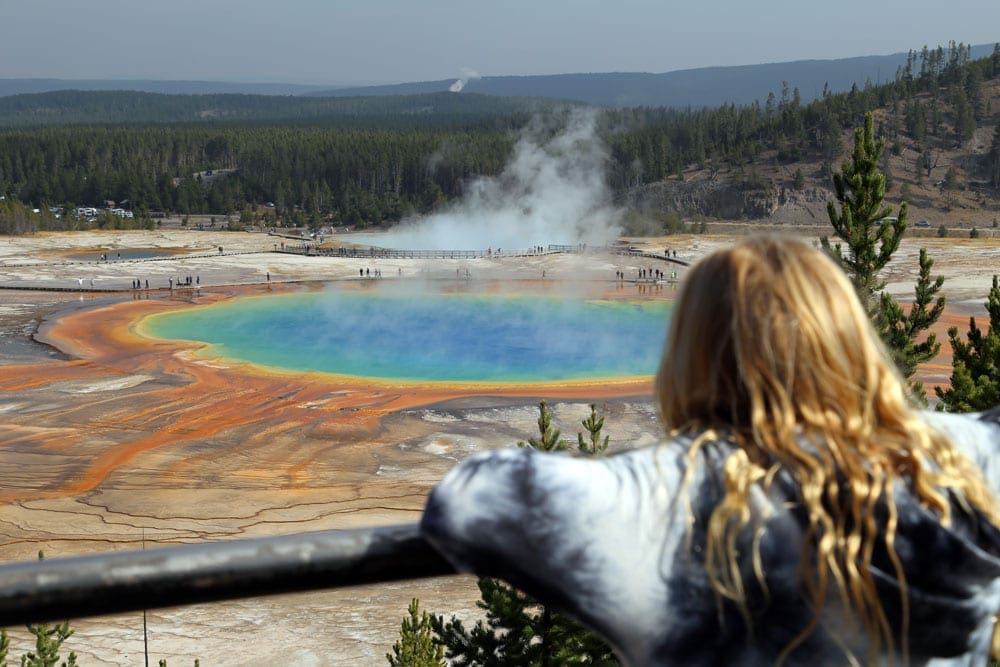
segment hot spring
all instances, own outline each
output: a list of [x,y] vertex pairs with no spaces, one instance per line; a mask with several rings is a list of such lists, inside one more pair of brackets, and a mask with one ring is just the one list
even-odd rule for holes
[[655,373],[669,319],[670,305],[661,301],[598,300],[566,297],[429,293],[380,288],[369,291],[334,289],[313,293],[238,298],[218,304],[153,315],[144,322],[142,331],[155,337],[208,343],[203,355],[224,357],[277,369],[318,372],[391,381],[496,383],[521,383],[645,377]]

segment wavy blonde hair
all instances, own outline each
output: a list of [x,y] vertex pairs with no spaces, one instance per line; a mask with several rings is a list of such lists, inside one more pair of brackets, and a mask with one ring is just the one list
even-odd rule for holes
[[[724,466],[725,494],[709,516],[705,565],[716,593],[735,602],[750,622],[735,546],[736,535],[751,524],[750,495],[753,487],[767,488],[779,470],[788,472],[798,487],[800,505],[808,521],[802,552],[802,590],[814,613],[812,621],[781,655],[782,660],[815,630],[832,584],[844,607],[868,632],[869,661],[882,653],[892,657],[896,642],[869,569],[876,546],[884,543],[901,585],[903,662],[907,661],[908,611],[905,575],[894,546],[898,513],[893,498],[893,482],[905,479],[916,498],[949,525],[953,510],[948,491],[1000,524],[997,505],[980,474],[945,437],[927,426],[910,404],[904,384],[873,329],[847,278],[828,256],[800,242],[776,237],[755,237],[704,258],[690,272],[673,313],[670,333],[654,385],[662,418],[670,433],[703,432],[689,452],[690,472],[701,445],[720,431],[737,445]],[[878,525],[874,508],[883,500],[888,514],[884,525]],[[758,553],[753,554],[753,571],[763,585]]]

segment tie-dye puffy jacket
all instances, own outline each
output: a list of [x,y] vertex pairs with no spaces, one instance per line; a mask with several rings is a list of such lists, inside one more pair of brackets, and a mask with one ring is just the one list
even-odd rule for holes
[[[518,449],[480,453],[458,464],[433,491],[422,518],[422,532],[460,570],[499,578],[574,616],[606,638],[627,665],[771,665],[814,616],[801,592],[800,567],[805,521],[795,504],[796,490],[789,481],[778,479],[769,494],[756,490],[750,502],[756,516],[767,517],[758,544],[766,588],[757,583],[749,557],[740,558],[752,620],[749,628],[736,606],[718,600],[706,575],[704,552],[706,520],[723,493],[722,464],[732,449],[725,441],[704,447],[684,494],[678,493],[686,470],[689,438],[600,458],[582,458]],[[956,511],[951,526],[945,527],[902,487],[894,491],[899,518],[895,547],[905,574],[909,612],[908,632],[903,629],[899,580],[885,548],[875,549],[871,571],[898,644],[892,660],[901,665],[904,635],[911,665],[986,665],[995,614],[1000,610],[1000,531],[976,512]],[[868,662],[867,635],[850,630],[833,587],[818,626],[786,659],[784,664],[814,667]],[[927,414],[926,419],[943,432],[981,468],[995,492],[1000,496],[1000,410],[976,415]],[[746,530],[735,550],[746,557],[753,552],[753,530]],[[880,521],[885,517],[884,507],[875,513]]]

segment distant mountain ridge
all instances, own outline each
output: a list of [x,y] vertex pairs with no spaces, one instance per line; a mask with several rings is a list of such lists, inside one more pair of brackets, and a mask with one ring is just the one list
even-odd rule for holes
[[[742,105],[765,101],[769,94],[781,95],[782,82],[787,82],[789,90],[798,89],[801,102],[806,103],[821,96],[825,87],[831,92],[846,92],[854,85],[877,84],[893,80],[899,67],[906,63],[907,52],[886,55],[827,60],[806,60],[750,65],[711,67],[656,73],[631,72],[587,73],[522,76],[494,76],[467,80],[461,92],[509,98],[544,98],[569,101],[604,107],[633,107],[712,108],[727,104]],[[131,91],[172,95],[219,95],[296,96],[301,98],[417,96],[449,92],[457,78],[430,81],[335,88],[310,84],[96,79],[79,80],[57,79],[0,79],[0,100],[9,96],[69,90],[80,91]],[[989,56],[993,49],[993,43],[971,46],[971,59]]]
[[299,95],[331,92],[331,86],[307,84],[273,83],[245,83],[181,80],[111,79],[73,79],[35,78],[33,79],[0,79],[0,97],[22,94],[29,94],[68,90],[102,91],[123,90],[152,93],[197,95],[212,94],[282,95]]
[[[883,56],[867,56],[833,60],[806,60],[777,63],[678,70],[664,73],[593,73],[523,76],[499,76],[468,80],[462,92],[518,97],[544,97],[582,102],[604,107],[715,107],[730,103],[741,105],[765,100],[770,92],[780,97],[782,81],[787,81],[790,89],[798,88],[803,103],[821,97],[825,85],[832,92],[846,92],[854,85],[862,86],[869,80],[874,84],[893,80],[899,67],[906,64],[907,53],[897,53]],[[347,88],[315,92],[309,95],[342,96],[366,96],[416,94],[447,91],[457,79]],[[993,49],[993,44],[971,46],[971,59],[989,56]]]

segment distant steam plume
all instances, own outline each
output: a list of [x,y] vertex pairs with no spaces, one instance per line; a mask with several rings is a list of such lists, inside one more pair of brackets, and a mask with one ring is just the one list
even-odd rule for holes
[[621,210],[613,206],[604,173],[610,153],[596,131],[597,112],[573,110],[566,117],[566,124],[557,133],[545,132],[539,120],[525,131],[515,145],[511,161],[498,176],[480,177],[467,185],[465,196],[442,212],[422,219],[406,221],[379,239],[379,244],[388,247],[411,249],[463,249],[508,248],[512,250],[550,244],[606,243],[618,236]]
[[461,72],[460,77],[450,86],[449,91],[456,93],[461,92],[464,88],[468,81],[481,78],[480,74],[470,68],[464,67],[460,70]]

